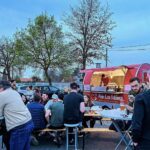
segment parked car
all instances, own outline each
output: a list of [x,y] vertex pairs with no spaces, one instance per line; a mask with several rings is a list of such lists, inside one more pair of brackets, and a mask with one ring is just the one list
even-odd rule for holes
[[60,89],[54,86],[44,85],[35,85],[34,87],[38,88],[39,90],[40,88],[41,93],[48,92],[48,93],[57,94],[60,92]]
[[42,93],[46,92],[54,94],[58,94],[60,91],[60,89],[54,86],[45,85],[41,84],[42,85],[38,84],[40,85],[35,84],[37,85],[26,85],[18,86],[17,89],[18,92],[27,96],[28,97],[32,97],[33,96],[33,92],[30,92],[26,89],[30,86],[34,87],[33,88],[33,89],[36,88],[40,89],[41,94]]

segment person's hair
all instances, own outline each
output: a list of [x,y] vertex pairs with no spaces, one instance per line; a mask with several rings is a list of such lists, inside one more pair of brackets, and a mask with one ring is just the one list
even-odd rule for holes
[[40,93],[40,90],[38,88],[34,88],[35,93]]
[[41,94],[46,94],[48,97],[48,99],[51,99],[53,94],[53,93],[46,91],[45,91]]
[[27,102],[27,96],[22,93],[19,93],[21,97],[24,96]]
[[89,99],[88,100],[87,104],[90,106],[92,105],[92,102],[89,95],[83,95],[85,96]]
[[59,99],[62,100],[64,99],[64,94],[63,93],[59,93],[58,96]]
[[31,86],[29,86],[29,88],[31,91],[33,87]]
[[25,96],[23,93],[19,93],[22,98],[23,94]]
[[11,85],[9,81],[4,80],[0,80],[0,88],[3,88],[4,90],[11,87]]
[[38,94],[34,94],[33,100],[36,102],[40,102],[41,98]]
[[77,83],[74,82],[70,84],[70,88],[76,90],[78,87]]
[[15,80],[13,79],[9,82],[13,83]]
[[90,96],[88,95],[83,95],[86,96],[88,99],[88,101],[92,101],[90,99]]
[[77,88],[80,88],[79,84],[78,86],[77,84]]
[[105,74],[102,74],[101,77],[105,77]]
[[140,83],[140,79],[138,77],[134,77],[130,79],[129,82],[131,83],[135,81],[138,81],[136,82]]

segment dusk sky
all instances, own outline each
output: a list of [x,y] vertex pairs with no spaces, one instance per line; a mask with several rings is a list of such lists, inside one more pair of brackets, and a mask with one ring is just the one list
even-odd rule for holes
[[[140,1],[134,0],[102,0],[103,4],[108,3],[111,12],[113,12],[112,20],[116,22],[117,27],[113,29],[112,34],[113,39],[112,44],[113,44],[113,48],[109,50],[108,54],[109,56],[109,61],[108,65],[111,66],[142,63],[149,63],[150,57],[150,0],[138,0]],[[69,12],[70,5],[73,6],[77,4],[79,0],[7,0],[1,1],[0,8],[0,37],[4,36],[8,37],[13,35],[18,29],[25,28],[28,22],[28,18],[33,19],[38,15],[39,15],[43,12],[47,12],[49,16],[50,15],[54,15],[57,22],[61,25],[61,21],[63,14]],[[106,64],[102,61],[96,61],[102,63],[102,67]]]

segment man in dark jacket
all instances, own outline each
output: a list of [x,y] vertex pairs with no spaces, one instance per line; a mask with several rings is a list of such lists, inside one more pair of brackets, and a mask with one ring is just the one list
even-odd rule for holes
[[150,90],[149,90],[145,92],[136,96],[134,108],[134,111],[132,123],[132,130],[134,146],[136,147],[136,150],[150,150]]

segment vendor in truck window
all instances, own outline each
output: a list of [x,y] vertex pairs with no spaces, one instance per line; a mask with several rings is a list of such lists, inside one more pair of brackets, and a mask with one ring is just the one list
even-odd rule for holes
[[147,74],[147,72],[144,72],[144,82],[149,82],[148,72]]
[[107,86],[109,82],[109,80],[108,75],[107,77],[104,73],[103,75],[102,73],[101,78],[100,86]]

